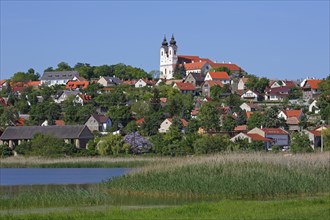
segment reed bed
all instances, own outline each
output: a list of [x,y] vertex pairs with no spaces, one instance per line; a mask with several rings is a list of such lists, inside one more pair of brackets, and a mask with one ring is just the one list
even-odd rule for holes
[[155,158],[149,157],[130,157],[124,158],[102,157],[92,157],[58,158],[53,158],[31,157],[8,157],[0,160],[0,167],[3,168],[122,168],[126,168],[141,167],[147,164],[152,163],[160,160]]
[[212,197],[234,199],[256,199],[279,198],[289,198],[297,196],[307,196],[323,194],[330,194],[330,188],[329,154],[299,154],[291,155],[279,154],[252,153],[248,154],[225,154],[208,156],[181,158],[174,158],[163,163],[159,163],[148,166],[134,172],[121,177],[117,177],[108,182],[110,191],[120,193],[147,195],[164,196]]

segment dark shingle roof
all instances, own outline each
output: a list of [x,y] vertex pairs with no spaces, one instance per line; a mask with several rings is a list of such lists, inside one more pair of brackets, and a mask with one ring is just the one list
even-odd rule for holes
[[109,118],[106,116],[102,114],[95,114],[91,115],[95,118],[95,120],[99,122],[100,123],[106,123],[106,122]]
[[122,84],[122,82],[119,78],[115,77],[104,76],[104,79],[110,84],[116,84],[114,85]]
[[61,80],[66,79],[70,80],[74,78],[75,76],[79,76],[79,72],[75,71],[53,71],[51,72],[44,72],[43,77],[42,75],[41,80]]
[[85,139],[83,138],[89,139],[93,138],[93,135],[89,130],[86,125],[66,125],[64,126],[31,126],[7,127],[0,138],[0,140],[15,140],[32,139],[35,134],[39,133],[52,135],[58,138],[65,139],[75,139],[80,138]]

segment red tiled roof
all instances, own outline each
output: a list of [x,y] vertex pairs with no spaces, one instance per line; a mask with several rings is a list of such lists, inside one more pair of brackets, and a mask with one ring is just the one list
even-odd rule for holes
[[219,67],[226,67],[232,71],[239,71],[241,68],[235,64],[231,64],[215,63],[210,63],[210,64],[212,68]]
[[187,70],[191,70],[202,69],[202,68],[207,62],[205,61],[200,62],[188,63],[184,64],[185,69]]
[[285,113],[287,117],[297,117],[297,118],[303,113],[302,110],[285,110],[284,113]]
[[87,102],[93,98],[89,95],[79,94],[78,94],[81,99],[82,99],[84,103]]
[[210,87],[217,85],[221,86],[219,87],[224,87],[224,85],[221,81],[211,80],[207,80],[206,82],[205,80],[205,84],[207,82]]
[[318,84],[322,81],[320,80],[306,80],[306,82],[305,87],[307,83],[311,86],[309,87],[313,89],[318,89]]
[[82,89],[86,89],[88,87],[89,83],[89,81],[68,81],[66,85],[66,89],[75,89],[81,87]]
[[230,78],[227,72],[209,72],[210,75],[213,80],[218,79],[224,79],[229,80]]
[[145,120],[146,119],[142,118],[138,120],[136,120],[136,124],[143,124]]
[[191,113],[192,116],[197,116],[197,115],[199,112],[199,108],[196,108],[192,110]]
[[245,134],[248,136],[254,141],[271,141],[272,139],[262,137],[261,135],[257,134]]
[[235,131],[247,131],[248,127],[247,129],[247,125],[239,125],[235,127],[234,130]]
[[260,130],[262,130],[267,134],[283,134],[287,135],[289,133],[284,130],[279,128],[263,128]]
[[[180,119],[181,122],[184,127],[187,127],[188,126],[188,122],[184,119]],[[171,118],[167,118],[172,124],[173,120],[172,118]]]
[[27,82],[26,85],[27,86],[39,86],[41,83],[41,81],[29,81],[31,82]]
[[299,121],[297,117],[289,117],[286,122],[288,125],[298,125],[299,123]]
[[319,131],[312,130],[308,130],[308,132],[312,133],[314,136],[321,136],[321,132]]
[[24,126],[25,122],[25,119],[23,118],[18,118],[16,122],[16,126]]
[[66,125],[64,124],[66,123],[62,120],[55,120],[55,125],[60,126]]
[[3,85],[6,81],[7,80],[0,80],[0,85]]
[[193,91],[196,89],[194,85],[192,83],[188,83],[176,82],[176,86],[182,91],[184,91],[188,90]]
[[246,112],[247,119],[249,119],[253,113],[254,112]]

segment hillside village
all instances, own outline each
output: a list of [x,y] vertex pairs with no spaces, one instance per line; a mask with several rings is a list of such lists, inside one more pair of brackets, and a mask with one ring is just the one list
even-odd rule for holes
[[[163,155],[182,155],[212,153],[228,150],[265,151],[286,151],[299,152],[322,151],[330,148],[330,75],[325,79],[307,78],[302,80],[270,79],[253,75],[238,64],[227,62],[219,62],[193,55],[177,55],[178,47],[173,34],[169,42],[164,38],[160,47],[160,62],[159,75],[145,72],[144,70],[123,64],[95,66],[78,62],[73,68],[63,61],[55,68],[51,67],[45,70],[41,76],[32,69],[14,74],[12,78],[0,81],[0,144],[4,153],[30,155],[30,151],[38,155],[37,147],[53,144],[58,141],[62,143],[61,153],[65,155],[73,152],[88,155],[108,155],[153,153]],[[68,147],[70,152],[62,148]]]

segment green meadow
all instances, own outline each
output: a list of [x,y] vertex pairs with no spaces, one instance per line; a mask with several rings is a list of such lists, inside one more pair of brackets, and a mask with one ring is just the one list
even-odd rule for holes
[[[63,187],[39,186],[31,187],[27,190],[19,190],[10,195],[2,193],[0,199],[0,212],[2,219],[171,219],[327,219],[330,215],[330,190],[329,153],[287,155],[287,154],[248,153],[244,154],[221,154],[206,156],[200,156],[173,158],[135,159],[139,161],[144,161],[139,169],[125,175],[100,184],[86,187]],[[125,159],[118,159],[120,163],[125,163]],[[135,160],[128,159],[131,164]]]

